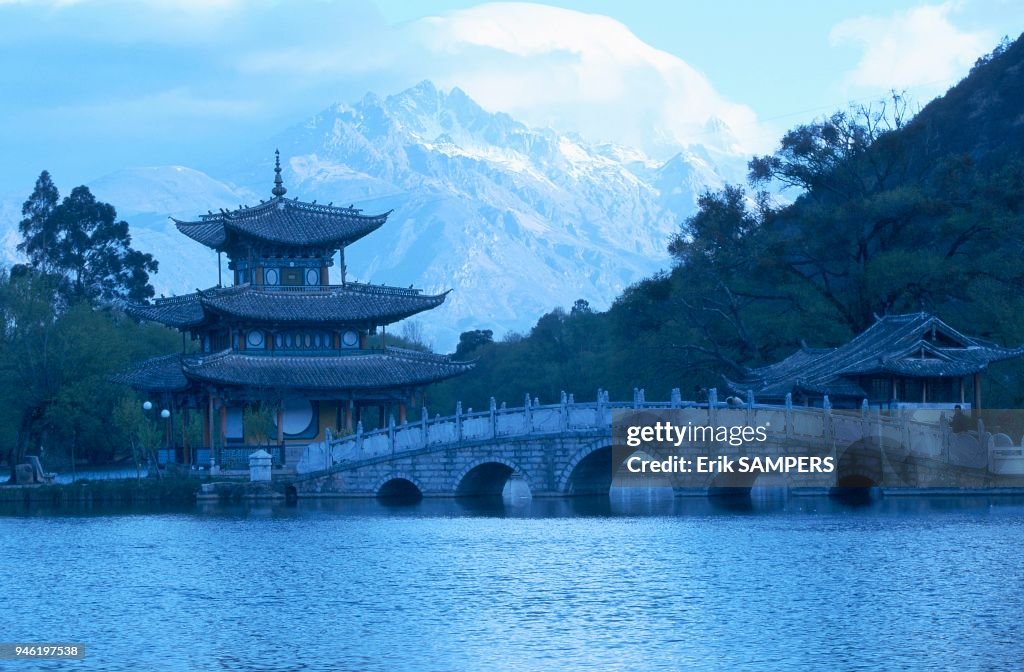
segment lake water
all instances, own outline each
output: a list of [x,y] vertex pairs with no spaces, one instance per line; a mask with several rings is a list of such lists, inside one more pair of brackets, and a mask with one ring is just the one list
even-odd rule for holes
[[372,501],[304,501],[296,505],[199,505],[181,510],[0,509],[0,641],[67,641],[87,644],[87,658],[77,662],[0,662],[2,669],[149,670],[735,670],[1021,670],[1024,648],[1024,500],[1004,497],[890,498],[857,507],[822,498],[760,499],[748,504],[613,493],[612,499],[474,503],[431,501],[399,508]]

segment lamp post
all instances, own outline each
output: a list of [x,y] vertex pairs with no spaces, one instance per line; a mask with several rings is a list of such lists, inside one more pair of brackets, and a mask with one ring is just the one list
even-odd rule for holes
[[172,459],[171,454],[171,427],[170,420],[171,414],[168,409],[165,408],[160,411],[160,417],[165,421],[164,430],[164,446],[167,453],[168,462],[176,462],[176,459]]
[[[152,423],[150,427],[156,428],[156,420],[149,413],[154,410],[154,405],[151,401],[147,400],[143,402],[142,407],[148,422]],[[160,473],[159,457],[157,453],[156,455],[149,455],[148,457],[153,463],[152,467],[156,470],[156,474],[159,479]],[[171,414],[169,410],[165,408],[159,412],[159,417],[164,420],[169,420]],[[168,424],[164,429],[165,436],[163,442],[164,448],[169,450]],[[147,450],[152,450],[151,446],[147,445]]]

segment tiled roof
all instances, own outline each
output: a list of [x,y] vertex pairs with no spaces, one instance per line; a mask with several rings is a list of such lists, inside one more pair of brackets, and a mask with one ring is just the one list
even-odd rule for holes
[[182,296],[156,299],[152,305],[128,304],[125,309],[128,314],[139,319],[158,322],[174,328],[182,329],[200,325],[204,322],[205,314],[199,300],[200,294],[194,293]]
[[751,370],[745,380],[729,383],[736,391],[750,389],[759,397],[780,398],[790,392],[802,391],[839,397],[866,397],[866,393],[856,381],[857,377],[875,374],[893,375],[905,377],[957,377],[983,371],[990,363],[1024,355],[1024,348],[1003,348],[981,339],[967,336],[957,331],[935,316],[925,313],[885,316],[845,345],[832,349],[816,349],[804,348],[778,363]]
[[393,348],[374,351],[356,351],[352,354],[328,356],[288,356],[250,355],[228,350],[208,356],[193,356],[181,360],[187,378],[225,385],[252,387],[316,389],[375,389],[424,384],[448,378],[465,372],[472,368],[472,363],[453,361],[446,357]]
[[384,224],[390,212],[372,216],[363,215],[359,209],[320,205],[277,197],[261,205],[206,215],[195,221],[174,220],[178,229],[187,236],[208,247],[223,250],[230,246],[230,241],[238,237],[261,240],[269,243],[295,247],[317,245],[342,246],[349,244],[375,230]]
[[115,381],[129,385],[135,389],[147,391],[176,391],[185,389],[188,385],[188,381],[182,370],[182,354],[174,354],[151,358],[138,364],[131,369],[113,377]]
[[202,325],[211,313],[259,322],[326,325],[334,323],[387,324],[442,305],[447,294],[427,295],[417,290],[349,283],[343,286],[317,288],[303,287],[273,287],[246,285],[211,289],[183,296],[156,300],[152,306],[134,305],[128,307],[129,313],[138,318],[160,322],[172,327],[182,329]]

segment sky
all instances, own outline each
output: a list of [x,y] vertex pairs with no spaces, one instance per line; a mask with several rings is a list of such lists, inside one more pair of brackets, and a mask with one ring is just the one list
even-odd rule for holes
[[[459,86],[488,110],[508,112],[525,123],[580,133],[588,139],[634,145],[661,159],[687,143],[716,143],[724,151],[769,153],[785,129],[856,102],[872,102],[891,89],[906,90],[920,106],[962,78],[979,56],[990,51],[1005,34],[1014,40],[1024,29],[1024,4],[1016,0],[953,0],[946,2],[675,1],[554,1],[546,4],[379,0],[308,0],[301,2],[222,0],[0,0],[0,179],[0,195],[27,195],[38,172],[48,168],[63,191],[124,167],[174,164],[206,169],[264,141],[270,152],[273,136],[333,104],[360,100],[369,90],[387,96],[426,78],[445,88]],[[713,120],[721,120],[730,130],[725,138]]]

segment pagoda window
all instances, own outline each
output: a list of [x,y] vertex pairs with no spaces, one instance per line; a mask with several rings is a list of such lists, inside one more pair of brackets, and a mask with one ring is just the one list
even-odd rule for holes
[[274,338],[278,349],[283,350],[322,350],[331,348],[331,337],[330,333],[321,331],[301,331],[299,332],[288,332],[276,334]]
[[266,285],[275,286],[280,284],[281,277],[278,268],[269,268],[264,271],[264,281]]
[[308,268],[305,272],[305,284],[308,286],[316,286],[320,285],[320,274],[319,269],[312,268]]
[[265,338],[263,332],[258,330],[254,330],[246,333],[246,345],[247,349],[265,349]]
[[281,272],[281,284],[288,286],[301,286],[303,283],[303,269],[299,268],[284,268]]
[[359,348],[360,344],[360,338],[358,332],[352,330],[348,330],[343,333],[341,340],[342,347],[350,349]]

